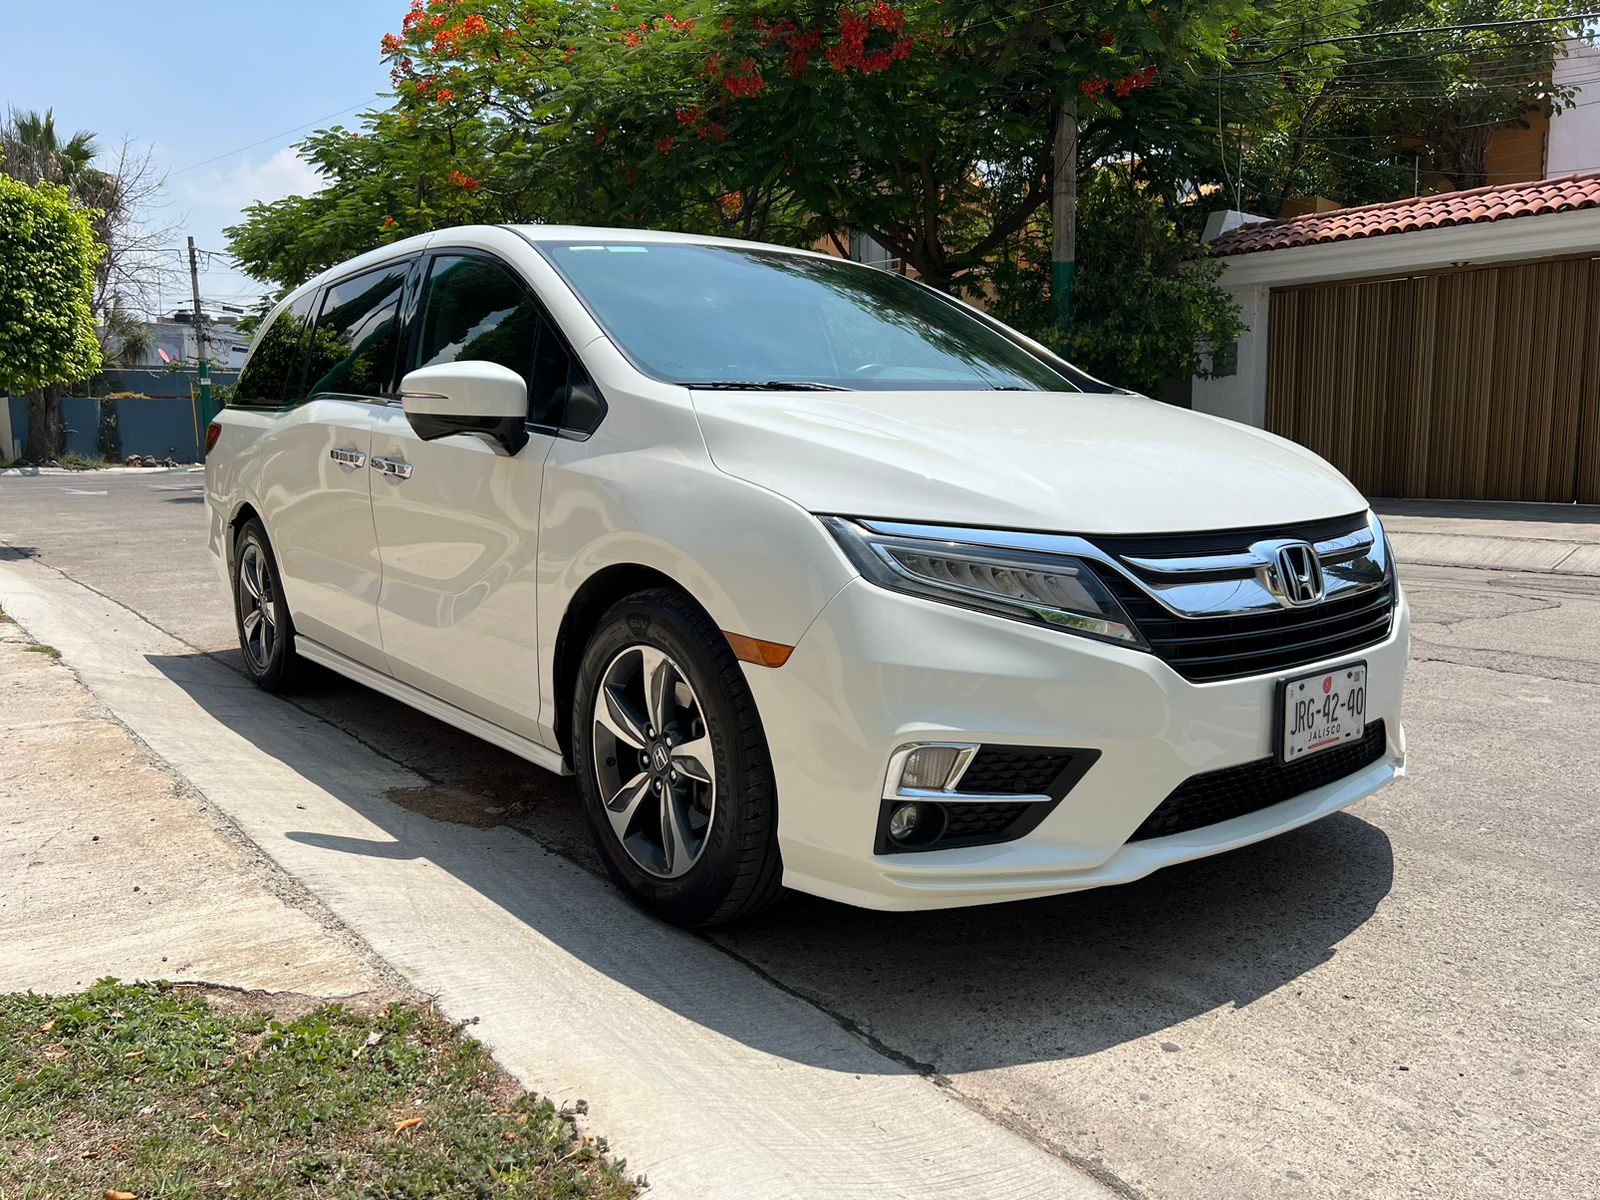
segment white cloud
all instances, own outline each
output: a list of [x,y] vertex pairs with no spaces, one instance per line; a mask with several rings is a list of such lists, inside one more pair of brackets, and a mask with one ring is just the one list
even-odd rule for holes
[[[179,238],[191,233],[203,251],[226,251],[225,227],[239,223],[244,209],[254,202],[268,203],[293,195],[311,195],[325,187],[327,181],[290,146],[280,149],[264,159],[246,156],[235,161],[190,171],[173,178],[169,184],[170,213],[177,222]],[[203,262],[202,290],[205,297],[234,302],[265,292],[267,288],[230,268],[225,257],[211,253]]]
[[233,207],[240,210],[254,201],[268,203],[292,195],[311,195],[327,186],[324,178],[291,147],[284,147],[263,161],[246,160],[227,170],[199,181],[208,202],[215,205]]

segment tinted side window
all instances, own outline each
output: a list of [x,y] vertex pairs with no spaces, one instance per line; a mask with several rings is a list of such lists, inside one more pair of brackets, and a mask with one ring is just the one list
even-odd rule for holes
[[334,393],[368,396],[388,394],[399,330],[398,309],[408,264],[395,264],[345,281],[327,289],[320,316],[312,333],[307,374],[307,394]]
[[233,401],[235,405],[276,407],[293,400],[298,392],[305,334],[316,293],[310,292],[296,300],[273,318],[254,347],[238,379]]
[[589,383],[586,373],[547,317],[540,322],[533,376],[529,391],[529,422],[557,428],[565,423],[568,396],[571,387]]
[[460,361],[491,361],[518,372],[532,389],[533,358],[540,309],[529,288],[502,265],[482,256],[440,256],[432,262],[423,304],[423,317],[414,366],[421,367]]

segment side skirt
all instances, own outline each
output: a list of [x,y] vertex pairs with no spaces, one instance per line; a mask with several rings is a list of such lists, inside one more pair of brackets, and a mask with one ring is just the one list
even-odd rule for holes
[[562,756],[557,752],[472,714],[419,689],[349,658],[297,633],[294,643],[296,652],[307,659],[414,708],[432,717],[493,744],[558,775],[571,774]]

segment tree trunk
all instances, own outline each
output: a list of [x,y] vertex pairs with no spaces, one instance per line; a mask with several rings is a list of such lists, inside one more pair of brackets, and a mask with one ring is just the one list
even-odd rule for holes
[[64,443],[64,429],[61,414],[61,389],[57,386],[50,386],[40,391],[29,394],[26,399],[28,422],[28,433],[25,450],[25,458],[34,465],[43,465],[60,457]]
[[1052,159],[1052,259],[1051,290],[1055,320],[1063,334],[1070,328],[1072,312],[1072,294],[1075,271],[1075,230],[1077,195],[1077,153],[1078,119],[1075,99],[1063,102],[1058,113],[1054,133]]

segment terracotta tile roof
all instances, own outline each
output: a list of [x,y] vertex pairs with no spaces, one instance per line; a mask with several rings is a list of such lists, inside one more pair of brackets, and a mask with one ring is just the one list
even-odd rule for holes
[[1600,207],[1600,172],[1590,174],[1459,191],[1247,225],[1223,234],[1210,245],[1214,254],[1231,255],[1381,236],[1420,230]]

